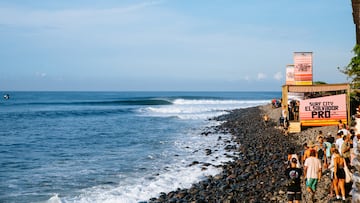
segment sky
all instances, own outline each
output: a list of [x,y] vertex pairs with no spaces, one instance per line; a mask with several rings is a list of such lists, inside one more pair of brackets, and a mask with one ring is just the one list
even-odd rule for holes
[[355,27],[352,16],[351,0],[273,0],[147,0],[35,0],[0,0],[0,90],[13,91],[281,91],[281,87],[285,82],[285,66],[293,63],[293,52],[313,52],[313,80],[331,83],[340,83],[347,82],[346,76],[338,71],[338,67],[345,67],[354,55],[352,51],[355,44]]

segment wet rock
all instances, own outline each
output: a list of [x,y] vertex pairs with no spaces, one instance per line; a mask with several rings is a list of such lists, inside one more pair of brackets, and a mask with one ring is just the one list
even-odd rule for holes
[[188,165],[189,167],[199,164],[199,162],[197,161],[193,161],[192,163]]

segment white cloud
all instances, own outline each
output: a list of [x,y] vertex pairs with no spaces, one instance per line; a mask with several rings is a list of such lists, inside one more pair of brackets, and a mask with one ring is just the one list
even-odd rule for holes
[[274,79],[280,81],[283,77],[282,73],[280,72],[278,72],[274,74]]
[[37,77],[44,78],[48,75],[45,73],[44,73],[36,72],[35,75]]
[[133,21],[128,18],[136,19],[137,18],[130,13],[136,12],[141,13],[144,9],[161,4],[165,1],[146,1],[135,4],[125,5],[121,7],[109,8],[105,9],[93,8],[67,9],[51,11],[45,10],[36,10],[27,8],[13,7],[12,8],[0,7],[0,24],[5,25],[17,26],[32,27],[51,27],[72,28],[85,25],[90,26],[94,26],[94,24],[108,24],[117,25],[120,23],[129,23]]
[[248,75],[245,76],[241,78],[246,81],[250,81],[251,79],[252,78]]
[[262,80],[266,78],[267,77],[266,74],[262,73],[258,73],[257,78],[258,80]]

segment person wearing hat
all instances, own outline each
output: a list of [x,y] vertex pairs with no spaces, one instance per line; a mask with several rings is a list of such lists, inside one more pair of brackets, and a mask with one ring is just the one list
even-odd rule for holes
[[303,160],[302,160],[304,164],[306,160],[306,159],[310,157],[310,153],[312,149],[313,150],[316,152],[316,156],[317,158],[317,153],[315,149],[314,150],[315,146],[315,145],[313,141],[309,141],[307,145],[307,148],[304,153]]
[[290,161],[290,167],[285,170],[285,174],[288,180],[287,185],[287,194],[288,202],[292,202],[299,203],[301,200],[301,195],[302,197],[301,190],[301,182],[302,170],[296,166],[299,164],[297,159],[296,158],[292,158]]

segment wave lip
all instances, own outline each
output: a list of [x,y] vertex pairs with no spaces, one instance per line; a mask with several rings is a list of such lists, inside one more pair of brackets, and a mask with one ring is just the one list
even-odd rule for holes
[[147,116],[162,117],[174,117],[187,120],[188,119],[194,120],[203,119],[207,119],[228,113],[229,109],[230,110],[241,108],[246,108],[255,106],[262,105],[269,103],[269,100],[231,100],[209,99],[176,99],[173,101],[173,105],[144,107],[139,109],[140,114]]
[[171,105],[172,103],[171,101],[164,99],[132,99],[128,100],[113,100],[105,101],[107,100],[101,101],[76,101],[68,102],[64,101],[54,102],[40,102],[20,103],[15,103],[11,105],[24,105],[47,106],[51,105],[56,106],[71,106],[76,105],[82,106],[86,105],[90,106],[93,105],[97,106],[116,105]]
[[211,100],[205,99],[190,99],[192,100],[184,99],[177,99],[173,101],[174,104],[183,105],[234,105],[239,104],[237,105],[246,104],[253,104],[264,103],[264,102],[268,103],[270,101],[266,100],[215,100],[209,99]]

